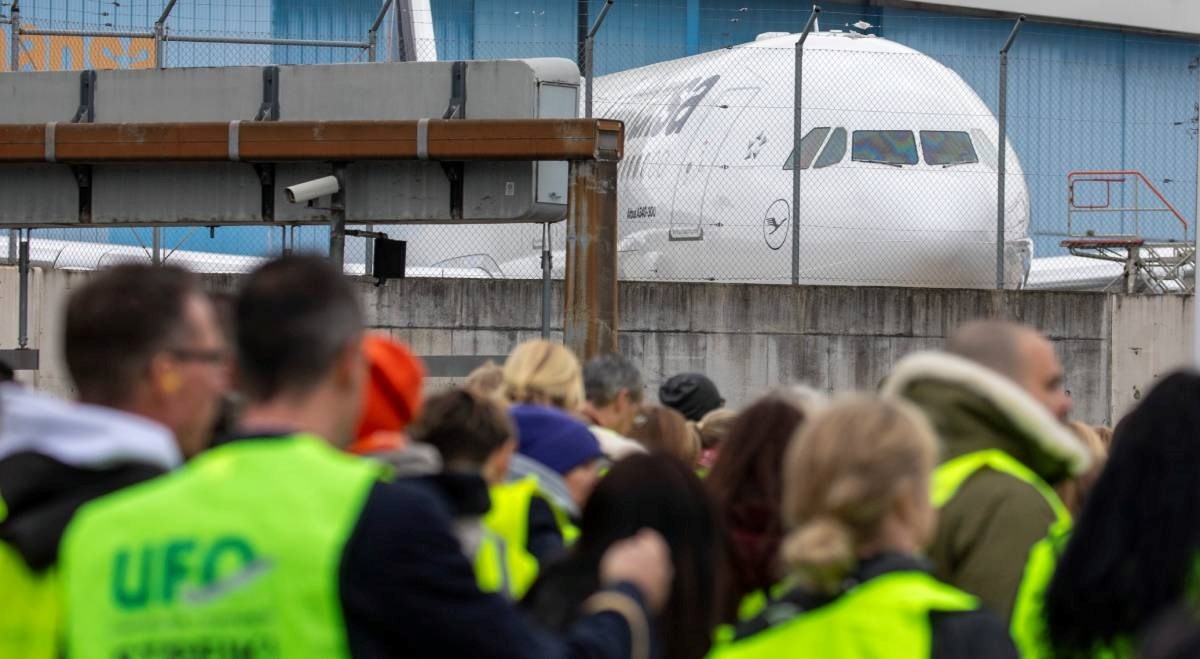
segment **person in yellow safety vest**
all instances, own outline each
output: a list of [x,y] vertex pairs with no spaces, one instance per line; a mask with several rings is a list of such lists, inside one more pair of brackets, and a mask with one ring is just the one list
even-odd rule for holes
[[179,268],[124,265],[94,274],[72,291],[66,307],[64,356],[81,401],[75,405],[10,384],[0,385],[0,629],[0,657],[51,659],[62,655],[63,618],[59,574],[61,537],[79,506],[105,494],[156,477],[179,465],[184,456],[198,452],[208,439],[227,380],[226,347],[212,303],[192,276]]
[[[511,599],[520,599],[536,577],[538,570],[537,559],[527,550],[524,523],[509,523],[503,515],[517,508],[506,500],[515,487],[504,483],[517,443],[514,429],[504,409],[494,401],[462,389],[452,389],[427,399],[418,420],[409,432],[416,445],[426,444],[438,450],[442,460],[444,472],[481,478],[489,490],[489,509],[480,517],[456,520],[456,529],[468,557],[472,557],[480,588],[486,592],[498,592]],[[517,522],[526,521],[521,515]]]
[[837,401],[806,424],[787,449],[783,462],[784,490],[782,502],[784,523],[789,530],[782,546],[782,559],[798,587],[770,602],[761,614],[740,626],[709,655],[713,659],[780,659],[818,657],[849,659],[1015,659],[1017,654],[1003,624],[980,606],[978,599],[932,577],[917,556],[934,531],[936,515],[929,498],[932,471],[937,460],[937,441],[921,413],[902,401],[861,397]]
[[[519,509],[529,509],[530,531],[528,538],[530,550],[542,563],[554,557],[574,542],[579,533],[575,523],[583,506],[600,476],[600,469],[605,457],[595,437],[580,420],[556,408],[538,405],[514,405],[508,411],[517,429],[518,451],[510,463],[508,479],[514,491],[510,493]],[[550,534],[542,532],[546,539],[544,545],[532,545],[537,529],[549,529],[551,521],[561,534],[562,545],[554,548]],[[551,514],[549,519],[544,515],[547,503]],[[530,492],[537,495],[529,498]]]
[[1061,421],[1070,406],[1062,385],[1062,368],[1049,341],[1030,328],[995,320],[967,324],[950,336],[946,352],[917,352],[899,361],[883,386],[885,395],[903,398],[917,405],[930,418],[945,448],[934,481],[935,504],[940,510],[938,529],[928,553],[940,578],[976,596],[1011,625],[1015,637],[1025,638],[1038,626],[1041,574],[1054,571],[1055,545],[1070,528],[1071,516],[1052,487],[1064,479],[1087,472],[1091,462],[1090,453]]
[[[1045,595],[1045,618],[1048,646],[1042,656],[1125,658],[1144,655],[1148,629],[1176,603],[1189,608],[1192,626],[1200,627],[1195,612],[1200,601],[1200,490],[1197,486],[1197,466],[1200,462],[1200,374],[1187,371],[1168,375],[1158,382],[1118,425],[1106,466],[1092,489],[1083,512],[1075,524]],[[1181,651],[1169,656],[1194,657],[1196,653]]]
[[248,276],[237,302],[239,384],[246,401],[237,436],[229,437],[176,472],[93,501],[82,508],[64,535],[61,567],[67,614],[68,656],[78,659],[130,656],[379,657],[647,657],[650,616],[668,596],[671,565],[662,538],[649,531],[613,550],[605,560],[604,590],[588,603],[589,615],[563,635],[537,629],[502,598],[478,591],[472,569],[450,530],[450,517],[436,491],[410,479],[389,479],[384,464],[345,453],[358,418],[366,369],[361,349],[363,314],[352,286],[325,258],[292,256],[269,262]]

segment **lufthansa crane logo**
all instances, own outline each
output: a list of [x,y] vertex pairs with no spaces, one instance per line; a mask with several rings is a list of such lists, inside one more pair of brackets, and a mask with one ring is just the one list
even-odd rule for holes
[[790,206],[786,199],[777,199],[770,205],[765,214],[763,225],[764,236],[767,246],[773,250],[780,250],[787,239],[791,217]]

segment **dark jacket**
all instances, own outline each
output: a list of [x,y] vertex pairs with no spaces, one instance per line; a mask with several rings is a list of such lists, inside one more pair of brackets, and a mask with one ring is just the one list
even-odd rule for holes
[[[931,646],[930,659],[1016,659],[1018,655],[1006,627],[991,613],[984,609],[970,611],[930,612]],[[841,594],[821,594],[801,588],[795,588],[780,598],[773,600],[761,614],[737,627],[734,639],[741,639],[766,630],[782,621],[817,611],[822,607],[837,601]],[[896,571],[927,571],[927,567],[916,559],[898,554],[882,554],[862,561],[847,583],[861,583]],[[787,613],[781,618],[780,611]]]
[[[558,635],[533,624],[501,596],[482,593],[477,586],[475,573],[452,529],[455,508],[471,497],[457,497],[454,503],[447,501],[449,479],[415,476],[373,484],[343,551],[339,571],[339,594],[352,658],[415,657],[578,658],[599,659],[631,657],[631,629],[623,616],[608,611],[586,616]],[[637,588],[623,583],[611,589],[631,597],[648,621],[650,615]],[[245,440],[236,437],[223,440],[221,444]],[[280,433],[279,441],[287,441],[287,436]],[[450,489],[459,489],[464,479]]]
[[168,429],[145,419],[111,409],[72,404],[8,384],[0,388],[0,492],[6,513],[0,516],[0,540],[15,549],[34,572],[45,570],[57,562],[59,544],[64,530],[78,508],[86,502],[122,488],[155,477],[179,464],[181,457]]
[[[953,355],[938,353],[916,353],[899,362],[884,387],[884,394],[900,396],[917,405],[930,420],[942,442],[942,462],[981,450],[998,449],[1016,459],[1051,485],[1071,475],[1085,471],[1090,457],[1069,431],[1012,381],[986,368]],[[1007,621],[1011,614],[1030,548],[1045,536],[1055,517],[1052,508],[1034,487],[1010,475],[984,468],[969,478],[941,510],[935,538],[928,552],[938,578],[979,597],[984,604]]]

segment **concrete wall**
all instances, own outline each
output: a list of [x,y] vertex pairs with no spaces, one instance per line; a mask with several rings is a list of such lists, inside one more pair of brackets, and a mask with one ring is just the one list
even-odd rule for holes
[[[1003,317],[1035,325],[1054,340],[1067,371],[1067,385],[1076,401],[1076,418],[1099,423],[1120,417],[1159,376],[1191,361],[1191,297],[1131,297],[1086,293],[827,287],[626,282],[621,287],[621,351],[640,365],[651,393],[664,378],[682,371],[702,371],[712,376],[731,405],[739,405],[780,384],[804,382],[827,391],[874,388],[896,360],[911,351],[939,347],[947,333],[962,322],[979,317]],[[504,354],[521,341],[540,335],[540,281],[409,279],[377,287],[365,281],[357,284],[371,326],[409,343],[421,355]],[[22,377],[38,387],[65,394],[70,393],[57,338],[61,334],[60,309],[69,291],[90,276],[89,272],[35,271],[31,279],[30,346],[42,349],[42,370]],[[0,268],[0,348],[16,345],[16,274],[14,268]],[[234,291],[236,276],[210,276],[205,279],[213,290]],[[561,319],[556,311],[553,337],[561,339]],[[561,310],[561,291],[556,287],[553,308]]]

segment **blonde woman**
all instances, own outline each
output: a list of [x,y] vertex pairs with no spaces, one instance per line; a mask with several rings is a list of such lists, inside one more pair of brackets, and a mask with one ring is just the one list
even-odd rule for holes
[[510,401],[517,404],[531,404],[555,407],[574,415],[580,414],[584,398],[584,391],[581,366],[575,355],[564,345],[541,339],[525,341],[516,347],[508,357],[503,368],[504,392]]
[[772,601],[761,615],[738,628],[732,639],[711,655],[720,659],[813,657],[913,659],[963,657],[974,659],[1016,658],[1017,654],[1005,628],[994,616],[980,609],[976,598],[934,579],[917,556],[932,535],[936,514],[930,502],[930,479],[937,457],[935,438],[924,417],[904,402],[857,397],[834,403],[805,424],[784,455],[783,521],[788,531],[780,553],[794,587]]

